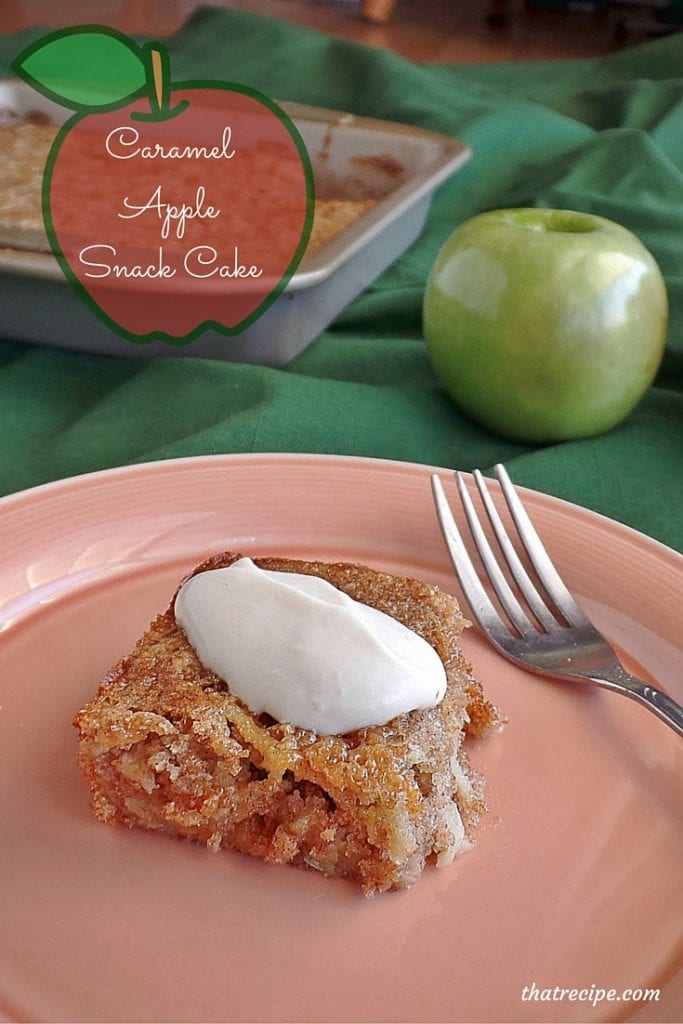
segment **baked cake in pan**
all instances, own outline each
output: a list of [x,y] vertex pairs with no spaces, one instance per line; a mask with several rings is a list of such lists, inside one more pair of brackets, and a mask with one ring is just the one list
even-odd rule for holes
[[[33,115],[28,119],[5,123],[0,110],[0,246],[35,251],[50,251],[43,223],[42,196],[43,174],[50,150],[59,129],[44,117]],[[353,198],[328,194],[316,197],[313,224],[305,255],[311,258],[334,238],[341,234],[377,204],[374,197]],[[107,174],[97,173],[97,154],[91,155],[95,168],[80,181],[73,181],[73,193],[79,197],[80,212],[90,204],[112,201],[108,191],[103,196],[100,182],[108,180]],[[150,195],[159,173],[151,168],[150,173]],[[210,238],[211,222],[202,224],[203,238]],[[239,181],[235,187],[239,191]]]

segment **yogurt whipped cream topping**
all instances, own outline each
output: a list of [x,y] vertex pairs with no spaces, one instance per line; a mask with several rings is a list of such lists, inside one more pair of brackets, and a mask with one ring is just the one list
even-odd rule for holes
[[341,734],[367,726],[382,725],[400,713],[437,706],[446,692],[446,674],[439,655],[422,637],[390,616],[352,599],[325,580],[314,576],[260,569],[248,558],[241,558],[229,567],[206,571],[190,578],[179,591],[175,604],[175,617],[204,666],[226,680],[232,693],[243,701],[255,715],[266,712],[274,718],[323,734]]

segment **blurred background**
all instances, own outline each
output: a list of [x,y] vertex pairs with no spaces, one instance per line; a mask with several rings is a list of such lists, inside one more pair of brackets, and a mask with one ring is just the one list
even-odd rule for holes
[[[594,56],[683,28],[683,0],[485,0],[214,0],[212,6],[229,7],[303,24],[345,38],[389,49],[417,61],[478,63],[487,61],[557,59]],[[135,34],[166,35],[175,32],[195,9],[206,5],[197,0],[1,0],[0,5],[0,32],[10,32],[35,25],[50,27],[90,22],[107,24]]]

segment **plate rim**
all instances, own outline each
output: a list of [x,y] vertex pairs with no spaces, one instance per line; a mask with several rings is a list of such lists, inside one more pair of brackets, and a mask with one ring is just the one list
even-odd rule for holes
[[[138,474],[173,472],[176,468],[190,469],[210,464],[247,462],[256,464],[274,461],[284,465],[289,462],[352,467],[402,472],[418,471],[425,474],[453,474],[456,469],[426,463],[342,454],[298,452],[235,452],[182,456],[128,463],[59,478],[0,496],[0,519],[22,503],[92,485]],[[515,489],[531,500],[551,503],[566,513],[582,517],[600,529],[608,529],[622,535],[625,542],[652,548],[652,553],[669,561],[673,568],[683,572],[683,554],[648,534],[595,510],[549,493],[515,483]],[[498,488],[498,481],[487,477],[487,481]],[[463,471],[468,478],[472,478],[472,470]]]

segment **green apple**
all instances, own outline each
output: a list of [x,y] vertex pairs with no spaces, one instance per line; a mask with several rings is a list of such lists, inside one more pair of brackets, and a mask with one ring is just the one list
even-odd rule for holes
[[447,392],[471,416],[497,433],[527,442],[551,442],[596,435],[618,424],[634,407],[653,381],[663,355],[668,315],[667,295],[662,276],[652,255],[630,231],[612,221],[587,213],[541,209],[512,209],[487,212],[466,222],[451,235],[439,252],[427,282],[424,304],[424,335],[433,366]]

